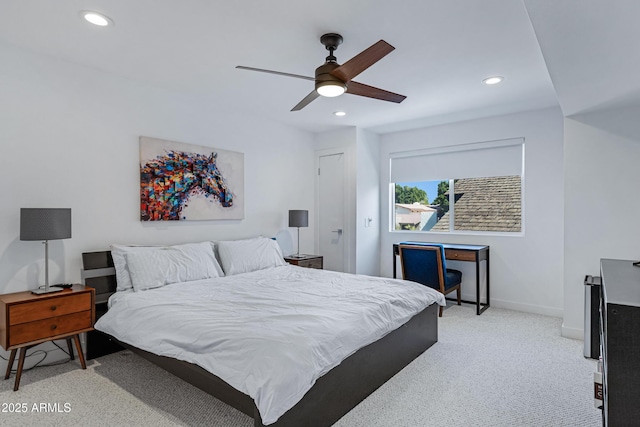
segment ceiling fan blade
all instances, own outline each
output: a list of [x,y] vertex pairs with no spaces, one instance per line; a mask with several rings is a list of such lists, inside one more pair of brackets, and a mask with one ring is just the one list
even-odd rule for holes
[[394,50],[395,48],[383,40],[381,40],[363,51],[340,66],[331,71],[332,75],[341,79],[342,81],[347,82],[355,77],[375,63]]
[[236,66],[237,69],[241,69],[245,70],[262,72],[267,73],[297,78],[313,81],[315,81],[315,78],[295,74],[276,71],[257,68],[252,67],[240,66]]
[[347,93],[382,100],[397,103],[401,103],[406,97],[406,96],[384,90],[356,82],[350,81],[347,86]]
[[314,100],[320,96],[317,92],[317,91],[314,90],[310,93],[302,100],[295,106],[293,107],[291,111],[298,111],[305,107],[306,106]]

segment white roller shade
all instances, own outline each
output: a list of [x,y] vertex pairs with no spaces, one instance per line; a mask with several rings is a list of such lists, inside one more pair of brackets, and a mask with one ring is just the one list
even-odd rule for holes
[[524,138],[461,145],[409,152],[394,153],[390,154],[390,182],[396,183],[401,182],[431,181],[438,180],[485,177],[521,175],[523,170]]

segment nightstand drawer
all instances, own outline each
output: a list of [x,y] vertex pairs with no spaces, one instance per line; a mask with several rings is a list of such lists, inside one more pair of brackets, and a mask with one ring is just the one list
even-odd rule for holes
[[50,318],[92,309],[91,308],[92,301],[90,292],[86,292],[76,295],[69,295],[65,293],[55,297],[44,299],[40,301],[36,300],[13,305],[9,309],[9,325],[15,325]]
[[324,268],[323,267],[323,262],[322,258],[313,258],[315,259],[305,260],[301,260],[298,265],[302,267],[320,269]]
[[29,342],[41,340],[68,333],[71,333],[92,327],[92,310],[80,312],[21,324],[13,326],[10,331],[9,342],[9,347],[11,347]]

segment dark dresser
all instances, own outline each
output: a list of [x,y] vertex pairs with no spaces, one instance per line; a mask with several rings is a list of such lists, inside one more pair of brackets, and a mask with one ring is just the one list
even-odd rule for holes
[[601,325],[600,329],[603,363],[603,422],[605,426],[627,426],[640,424],[640,267],[634,266],[632,261],[601,259],[602,290],[601,315]]

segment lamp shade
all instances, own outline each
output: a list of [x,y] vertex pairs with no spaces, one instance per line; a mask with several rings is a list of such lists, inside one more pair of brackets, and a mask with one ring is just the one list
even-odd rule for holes
[[71,208],[21,208],[20,213],[20,240],[28,241],[43,240],[54,240],[71,238]]
[[308,210],[289,210],[289,227],[308,227]]

